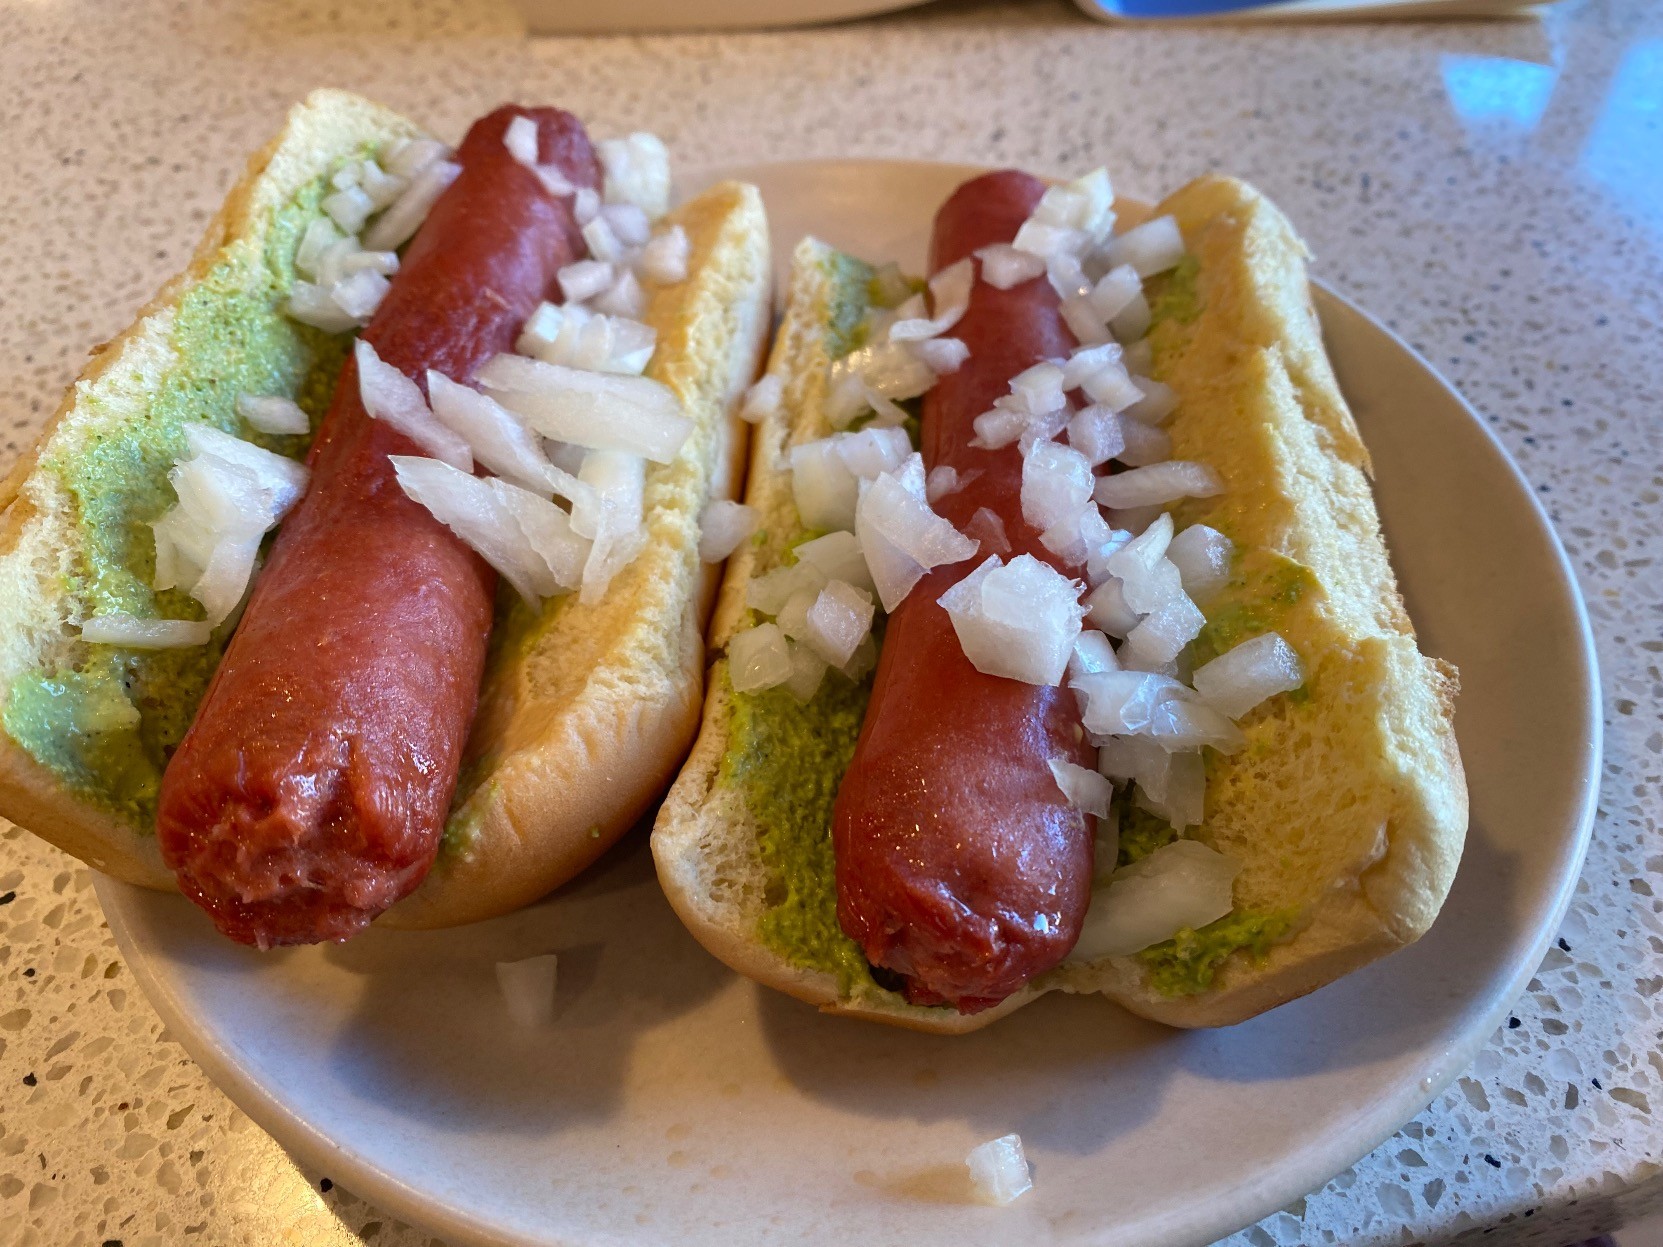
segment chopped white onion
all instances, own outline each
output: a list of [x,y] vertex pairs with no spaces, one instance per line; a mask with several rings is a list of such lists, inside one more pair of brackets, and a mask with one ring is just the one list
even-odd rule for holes
[[1086,296],[1077,295],[1062,299],[1059,305],[1059,311],[1070,332],[1081,346],[1089,348],[1108,343],[1112,338],[1109,330]]
[[503,142],[513,159],[522,165],[533,166],[539,164],[539,129],[536,121],[529,116],[517,115],[512,118],[504,131]]
[[1082,721],[1087,731],[1098,737],[1134,735],[1153,735],[1157,712],[1165,703],[1194,695],[1176,680],[1165,676],[1140,671],[1111,669],[1093,673],[1082,673],[1070,679],[1070,686],[1083,696]]
[[678,224],[653,236],[643,248],[637,260],[638,271],[648,280],[660,285],[672,285],[687,279],[690,254],[689,239],[683,227]]
[[1083,454],[1090,466],[1095,467],[1119,456],[1125,448],[1126,440],[1120,417],[1106,407],[1094,405],[1081,409],[1072,416],[1067,427],[1069,444]]
[[1046,263],[1044,258],[1006,244],[994,244],[975,251],[975,256],[981,263],[981,276],[983,281],[997,289],[1006,290],[1045,274]]
[[1163,747],[1171,751],[1189,751],[1210,747],[1223,754],[1238,752],[1246,743],[1244,735],[1228,718],[1206,703],[1185,697],[1169,699],[1157,707],[1149,734]]
[[668,211],[672,178],[667,149],[659,137],[647,132],[635,132],[624,138],[605,140],[596,145],[604,171],[603,193],[607,204],[630,203],[642,209],[650,219],[656,220]]
[[910,344],[913,354],[937,376],[955,373],[971,355],[968,346],[960,339],[936,337]]
[[[528,1030],[549,1026],[553,1019],[555,994],[557,985],[557,954],[546,954],[508,962],[497,962],[495,966],[496,978],[510,1018],[514,1025]],[[517,117],[515,121],[530,121],[523,117]]]
[[584,302],[602,293],[611,287],[615,279],[615,271],[611,262],[595,259],[584,259],[565,266],[558,271],[557,279],[564,297],[570,303]]
[[1184,647],[1198,636],[1205,625],[1205,617],[1189,598],[1179,591],[1145,616],[1127,636],[1122,656],[1129,664],[1145,669],[1158,669],[1175,660]]
[[835,531],[796,546],[793,552],[801,565],[813,568],[820,574],[822,584],[838,579],[870,594],[875,588],[857,539],[851,531]]
[[324,256],[343,241],[342,237],[328,218],[320,216],[310,222],[297,248],[294,263],[297,271],[309,278],[321,279],[320,269]]
[[380,153],[386,169],[392,174],[407,179],[412,179],[423,170],[436,162],[447,159],[452,153],[452,149],[437,140],[426,138],[409,138],[395,141]]
[[1143,377],[1136,379],[1134,383],[1142,392],[1143,396],[1125,409],[1127,415],[1149,424],[1162,425],[1175,411],[1178,401],[1176,393],[1171,387],[1159,381]]
[[1165,271],[1177,265],[1185,255],[1185,245],[1174,217],[1167,215],[1151,219],[1111,239],[1105,249],[1105,257],[1112,266],[1128,265],[1143,279]]
[[1119,670],[1120,666],[1113,647],[1107,635],[1094,629],[1084,627],[1075,641],[1067,669],[1067,675],[1072,688],[1074,679],[1079,676]]
[[1082,962],[1132,954],[1173,937],[1182,929],[1198,929],[1231,913],[1233,885],[1240,863],[1194,840],[1181,839],[1160,847],[1138,862],[1116,871],[1107,887],[1093,896],[1078,941],[1068,960]]
[[1148,377],[1153,369],[1153,348],[1149,340],[1145,338],[1138,341],[1126,343],[1123,347],[1123,361],[1128,370],[1141,380]]
[[600,208],[600,215],[606,220],[614,235],[626,248],[637,249],[645,246],[652,234],[651,222],[642,208],[635,204],[627,202],[607,202]]
[[698,549],[700,560],[707,563],[718,563],[728,558],[739,545],[757,529],[760,514],[753,508],[730,500],[713,499],[705,505],[700,516],[700,534]]
[[320,206],[323,212],[347,235],[357,235],[376,206],[367,193],[355,184],[341,189],[323,199]]
[[1132,469],[1102,478],[1097,484],[1095,496],[1099,504],[1116,509],[1166,504],[1185,497],[1211,497],[1223,492],[1223,482],[1211,467],[1194,461],[1171,460],[1166,462]]
[[1111,528],[1107,536],[1089,552],[1087,563],[1087,581],[1094,587],[1102,584],[1110,574],[1107,566],[1108,560],[1121,548],[1133,539],[1134,535],[1131,531]]
[[367,323],[374,314],[390,288],[388,279],[370,268],[361,268],[342,277],[330,290],[330,298],[359,324]]
[[501,403],[542,436],[592,449],[625,451],[659,463],[672,462],[694,428],[673,391],[656,381],[641,377],[590,372],[513,355],[497,355],[480,369],[476,379],[494,394]]
[[594,543],[582,570],[580,601],[586,605],[599,601],[612,579],[630,563],[645,545],[644,512],[645,462],[639,454],[621,450],[596,449],[586,455],[577,479],[594,489],[598,504],[595,512],[580,521],[579,508],[574,508],[573,527],[581,536],[591,537]]
[[976,417],[973,421],[974,436],[970,443],[972,447],[991,450],[1000,449],[1018,441],[1029,424],[1030,416],[1022,411],[996,408]]
[[1075,350],[1062,366],[1061,387],[1066,391],[1080,389],[1089,376],[1101,369],[1121,364],[1123,349],[1118,343],[1107,342],[1092,346],[1083,346]]
[[1095,481],[1089,460],[1079,450],[1050,441],[1035,443],[1024,458],[1020,492],[1020,501],[1023,517],[1030,526],[1043,532],[1077,515],[1091,500]]
[[1121,429],[1125,447],[1114,457],[1126,465],[1137,467],[1161,463],[1170,459],[1172,448],[1171,437],[1163,430],[1146,424],[1136,419],[1127,419],[1122,422]]
[[1093,307],[1103,322],[1110,322],[1120,316],[1142,296],[1141,279],[1133,268],[1127,264],[1111,268],[1096,284],[1089,297]]
[[1116,577],[1108,574],[1085,599],[1088,617],[1094,625],[1110,636],[1124,638],[1137,627],[1141,617],[1126,604],[1122,582]]
[[1251,638],[1195,670],[1192,681],[1197,692],[1208,704],[1231,719],[1238,720],[1271,695],[1300,688],[1305,679],[1303,665],[1298,655],[1278,633],[1270,632]]
[[1100,818],[1107,816],[1110,799],[1113,795],[1113,785],[1098,772],[1060,758],[1051,758],[1048,763],[1059,788],[1072,806],[1084,812]]
[[858,587],[840,580],[831,580],[816,597],[806,612],[804,642],[829,664],[842,668],[849,663],[862,640],[869,635],[876,610],[870,595]]
[[806,704],[813,698],[824,678],[828,665],[823,658],[807,645],[796,641],[787,641],[787,647],[791,665],[791,674],[784,683],[789,692],[800,702]]
[[1032,1188],[1031,1171],[1024,1153],[1019,1135],[1012,1133],[979,1145],[968,1154],[966,1161],[972,1187],[982,1202],[1000,1206],[1009,1204]]
[[1130,344],[1144,337],[1152,322],[1152,313],[1145,296],[1140,289],[1120,312],[1109,319],[1109,327],[1121,343]]
[[284,309],[285,314],[292,319],[330,333],[341,333],[359,327],[360,319],[348,312],[334,299],[330,288],[297,279],[292,285]]
[[647,368],[656,346],[656,329],[631,318],[594,311],[578,303],[543,304],[530,317],[516,344],[516,351],[548,363],[588,371],[638,376]]
[[[1123,543],[1106,558],[1105,567],[1108,572],[1132,584],[1131,596],[1140,600],[1132,602],[1134,609],[1144,612],[1155,608],[1169,594],[1151,592],[1147,593],[1140,587],[1144,582],[1157,575],[1173,535],[1173,523],[1169,514],[1163,513],[1138,537]],[[1146,598],[1150,604],[1142,604]]]
[[957,470],[948,465],[939,465],[929,470],[926,479],[926,499],[932,506],[942,498],[957,491],[962,487]]
[[[777,568],[764,575],[752,578],[746,586],[746,604],[751,608],[770,615],[780,615],[794,596],[805,592],[810,603],[828,581],[829,577],[817,562],[800,561],[794,564]],[[806,616],[806,601],[803,610]]]
[[463,471],[472,470],[473,456],[466,440],[434,417],[418,385],[399,370],[381,360],[368,339],[360,338],[353,345],[358,369],[360,396],[369,415],[390,425],[435,458]]
[[929,285],[936,314],[930,319],[917,318],[899,319],[890,326],[889,336],[892,342],[913,342],[939,336],[958,323],[967,309],[974,277],[973,261],[966,258],[944,268],[930,279]]
[[291,399],[280,396],[260,396],[240,393],[236,400],[236,411],[247,423],[258,431],[273,435],[300,435],[310,431],[309,418],[303,409]]
[[461,165],[440,158],[427,164],[411,177],[409,186],[399,198],[378,217],[363,236],[363,248],[373,251],[395,250],[414,235],[439,197],[461,173]]
[[727,645],[730,683],[736,692],[756,692],[785,683],[792,675],[792,660],[786,637],[774,623],[764,623],[735,633]]
[[914,452],[900,470],[883,472],[859,490],[855,528],[885,610],[892,613],[926,571],[938,565],[955,563],[973,556],[977,545],[929,508],[925,495],[921,457]]
[[1003,557],[1011,552],[1012,548],[1004,522],[997,513],[984,506],[977,509],[963,530],[966,536],[976,542],[981,550]]
[[1167,550],[1167,557],[1178,568],[1185,593],[1196,603],[1204,602],[1228,584],[1234,545],[1221,533],[1206,525],[1194,524],[1175,534]]
[[855,528],[859,482],[902,467],[911,453],[911,446],[904,429],[871,427],[855,432],[846,432],[791,448],[790,455],[794,497],[803,522],[808,528],[828,530]]
[[1143,391],[1131,378],[1121,363],[1116,361],[1095,370],[1083,379],[1081,387],[1094,404],[1101,405],[1114,412],[1126,411],[1144,397]]
[[84,620],[81,629],[81,638],[89,643],[111,645],[137,649],[158,649],[191,647],[207,644],[213,628],[208,622],[167,619],[143,619],[120,613],[112,613]]
[[1051,362],[1042,362],[1034,365],[1013,377],[1009,383],[1012,396],[1017,400],[1019,408],[1034,416],[1042,415],[1064,409],[1066,405],[1063,387],[1063,368]]
[[756,381],[747,391],[739,411],[740,419],[755,425],[768,417],[778,414],[783,396],[783,379],[777,374],[768,374]]
[[1047,276],[1054,290],[1064,302],[1081,299],[1090,293],[1092,284],[1085,274],[1078,257],[1074,253],[1062,252],[1049,256],[1047,260]]
[[1048,565],[1024,553],[1006,564],[994,555],[937,599],[948,612],[966,657],[979,671],[1039,685],[1057,685],[1063,678],[1083,612],[1078,600],[1079,586]]
[[646,296],[633,270],[623,268],[611,287],[593,301],[597,311],[619,318],[638,319],[644,314],[646,307]]
[[493,399],[430,369],[427,376],[430,405],[435,418],[465,441],[475,459],[503,479],[534,492],[555,492],[575,502],[584,487],[550,463],[539,440]]

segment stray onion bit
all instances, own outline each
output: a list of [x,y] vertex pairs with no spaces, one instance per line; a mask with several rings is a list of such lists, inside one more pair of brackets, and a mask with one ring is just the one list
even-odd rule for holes
[[527,1029],[546,1027],[552,1022],[557,981],[558,955],[550,953],[509,962],[497,962],[495,966],[496,978],[511,1020],[516,1026]]
[[1031,1172],[1018,1134],[1012,1133],[984,1143],[973,1149],[966,1158],[972,1188],[980,1201],[999,1206],[1007,1205],[1033,1188]]
[[240,393],[236,400],[236,411],[247,423],[258,431],[274,435],[301,435],[310,431],[309,417],[292,399],[280,396],[260,396]]
[[119,612],[90,618],[82,623],[81,638],[89,643],[111,645],[137,649],[155,649],[191,647],[207,644],[213,627],[208,622],[165,619],[142,619]]
[[748,423],[756,424],[769,417],[778,414],[783,395],[783,380],[778,374],[769,374],[762,377],[748,389],[739,412],[740,418]]
[[707,503],[700,515],[698,552],[701,562],[718,563],[728,558],[739,545],[757,529],[760,514],[752,507],[729,500],[714,499]]

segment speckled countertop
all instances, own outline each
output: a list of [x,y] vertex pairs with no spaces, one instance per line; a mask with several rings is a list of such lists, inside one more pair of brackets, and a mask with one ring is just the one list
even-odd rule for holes
[[[1563,1244],[1663,1202],[1663,918],[1663,673],[1663,292],[1663,10],[1645,4],[1566,0],[1535,21],[1231,30],[1094,28],[1061,3],[947,4],[900,17],[806,33],[526,41],[504,0],[242,0],[5,0],[0,22],[0,468],[29,441],[92,344],[110,336],[186,257],[244,156],[274,129],[286,104],[316,84],[357,88],[450,133],[504,97],[562,103],[604,133],[645,126],[664,135],[683,164],[807,156],[922,156],[1065,171],[1106,161],[1123,190],[1153,195],[1209,168],[1238,172],[1267,188],[1310,239],[1323,277],[1407,337],[1483,411],[1542,495],[1582,581],[1598,640],[1607,712],[1605,777],[1594,843],[1570,916],[1527,994],[1467,1075],[1404,1131],[1320,1190],[1232,1240],[1236,1244],[1448,1242],[1499,1225],[1498,1239]],[[0,861],[0,1244],[417,1244],[430,1241],[292,1161],[205,1079],[152,1013],[112,945],[83,867],[9,826]]]

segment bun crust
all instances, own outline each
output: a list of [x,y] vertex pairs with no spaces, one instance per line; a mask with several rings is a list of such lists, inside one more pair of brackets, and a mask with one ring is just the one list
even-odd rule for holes
[[[1278,625],[1307,661],[1307,699],[1276,698],[1243,719],[1249,749],[1210,763],[1207,818],[1192,835],[1244,862],[1235,897],[1238,912],[1285,916],[1291,932],[1257,958],[1239,950],[1226,958],[1205,989],[1188,995],[1162,994],[1139,955],[1063,965],[984,1014],[910,1007],[889,993],[847,995],[832,974],[806,969],[763,943],[758,934],[771,880],[758,852],[758,824],[741,790],[722,779],[734,710],[723,657],[715,660],[700,739],[659,814],[652,841],[660,878],[676,911],[705,948],[743,974],[824,1009],[945,1034],[975,1030],[1050,990],[1103,993],[1137,1014],[1177,1027],[1229,1025],[1296,998],[1419,937],[1432,923],[1454,878],[1467,824],[1466,788],[1452,726],[1455,672],[1419,653],[1388,562],[1369,483],[1367,453],[1327,361],[1307,285],[1305,248],[1281,213],[1257,191],[1235,179],[1208,177],[1185,186],[1155,210],[1175,215],[1196,263],[1192,289],[1166,288],[1185,303],[1152,337],[1158,372],[1181,396],[1170,426],[1176,457],[1209,462],[1227,481],[1223,496],[1179,508],[1179,523],[1212,523],[1273,569],[1291,569],[1305,587]],[[828,247],[807,239],[796,252],[790,300],[769,367],[786,385],[782,413],[758,427],[747,499],[776,533],[796,531],[783,446],[823,436]],[[742,620],[744,587],[763,553],[750,548],[730,561],[711,643],[720,648]]]

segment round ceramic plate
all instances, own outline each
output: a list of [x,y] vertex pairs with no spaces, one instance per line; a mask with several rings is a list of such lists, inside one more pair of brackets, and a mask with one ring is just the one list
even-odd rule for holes
[[[1320,288],[1316,299],[1335,366],[1375,460],[1381,518],[1424,649],[1458,664],[1463,682],[1457,725],[1471,790],[1472,823],[1463,864],[1441,918],[1422,942],[1313,995],[1224,1032],[1178,1033],[1125,1015],[1102,999],[1053,996],[967,1038],[930,1037],[822,1015],[734,976],[687,936],[658,891],[640,834],[573,886],[529,910],[476,927],[429,934],[372,932],[347,944],[260,954],[228,944],[186,901],[101,881],[98,890],[118,944],[168,1027],[235,1101],[291,1151],[384,1208],[458,1244],[932,1244],[1029,1243],[1200,1244],[1248,1224],[1315,1188],[1387,1137],[1465,1067],[1528,980],[1568,901],[1585,848],[1598,772],[1600,721],[1591,640],[1572,574],[1530,489],[1475,413],[1415,355],[1362,313]],[[929,164],[821,162],[728,171],[762,185],[781,257],[809,231],[861,254],[921,266],[932,210],[969,170]],[[542,1033],[515,1033],[494,985],[493,962],[554,950],[561,956],[556,1022]],[[962,1158],[977,1142],[1019,1131],[1034,1167],[1034,1190],[1004,1210],[967,1202]]]

